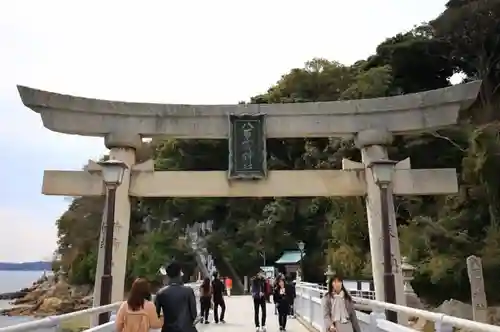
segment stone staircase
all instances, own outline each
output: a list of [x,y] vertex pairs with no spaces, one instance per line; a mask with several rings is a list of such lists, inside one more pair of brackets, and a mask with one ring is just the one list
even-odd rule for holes
[[192,249],[194,253],[197,264],[204,277],[208,277],[210,278],[213,273],[217,271],[212,255],[208,252],[206,240],[205,236],[212,231],[212,221],[208,221],[203,223],[196,223],[186,228],[186,236]]

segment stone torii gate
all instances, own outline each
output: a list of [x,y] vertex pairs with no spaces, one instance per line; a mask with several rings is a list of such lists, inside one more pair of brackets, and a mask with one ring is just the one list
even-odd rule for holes
[[[387,158],[387,146],[391,144],[393,136],[428,131],[455,124],[460,110],[468,108],[476,100],[481,82],[476,81],[441,89],[392,97],[345,101],[278,104],[216,105],[182,105],[120,102],[76,97],[18,86],[22,102],[41,116],[44,126],[50,130],[61,133],[102,137],[112,157],[125,162],[130,168],[116,194],[115,243],[113,254],[113,301],[121,300],[123,296],[130,216],[129,196],[142,197],[265,197],[366,196],[372,267],[377,300],[384,300],[380,191],[366,165],[373,161]],[[265,158],[252,164],[252,157],[258,159],[257,155],[243,151],[232,161],[241,166],[239,170],[230,164],[230,175],[240,172],[243,178],[254,178],[254,180],[228,180],[228,171],[155,171],[152,160],[136,165],[135,151],[141,144],[142,138],[165,137],[188,139],[228,139],[231,147],[233,135],[243,132],[242,146],[247,143],[249,126],[253,125],[259,126],[262,139],[253,141],[265,155],[265,138],[342,137],[353,137],[362,154],[362,163],[345,161],[343,170],[312,170],[266,171]],[[411,169],[407,159],[396,166],[392,187],[388,198],[392,233],[392,246],[395,263],[397,302],[404,305],[403,281],[400,269],[401,262],[392,195],[431,195],[457,193],[456,169]],[[97,196],[105,193],[99,166],[91,161],[86,171],[70,171],[48,170],[44,172],[42,193],[48,195],[79,196]],[[232,117],[240,117],[244,123],[239,127],[235,126]],[[255,171],[260,174],[248,174],[246,170]],[[253,115],[257,122],[250,121]]]

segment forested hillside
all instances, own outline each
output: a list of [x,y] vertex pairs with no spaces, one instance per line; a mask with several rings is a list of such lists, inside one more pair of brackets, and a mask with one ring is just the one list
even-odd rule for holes
[[[457,168],[460,187],[460,194],[443,197],[396,197],[396,206],[402,251],[418,269],[414,289],[429,302],[436,302],[451,298],[468,300],[470,296],[464,258],[473,253],[483,258],[488,299],[491,304],[500,301],[500,293],[495,291],[500,273],[500,157],[498,91],[500,80],[500,0],[451,0],[442,14],[431,22],[383,41],[368,59],[361,59],[350,67],[321,57],[307,62],[303,68],[295,68],[284,74],[265,94],[252,97],[249,103],[292,103],[392,96],[445,87],[450,84],[448,80],[454,73],[462,73],[466,80],[483,79],[483,85],[478,102],[467,112],[461,115],[460,124],[452,128],[422,135],[398,137],[390,150],[390,158],[400,160],[410,156],[413,168]],[[209,245],[223,274],[250,275],[262,261],[259,253],[265,250],[268,261],[278,258],[284,249],[294,249],[298,240],[305,241],[307,250],[306,274],[313,281],[322,281],[325,265],[329,264],[350,278],[369,276],[370,270],[368,234],[363,198],[314,198],[238,199],[216,198],[184,199],[167,198],[134,201],[129,252],[128,277],[141,275],[155,280],[158,267],[169,257],[176,257],[186,262],[186,271],[192,269],[194,264],[185,241],[180,235],[184,226],[197,221],[214,220],[214,231],[209,237]],[[77,198],[57,222],[59,233],[59,253],[72,281],[76,283],[93,283],[97,245],[103,200],[99,198]],[[359,152],[350,141],[324,138],[318,139],[268,140],[268,164],[270,169],[340,169],[342,157],[360,161]],[[227,141],[155,140],[140,153],[143,158],[151,155],[158,170],[226,170],[228,157]],[[146,223],[153,227],[153,231],[145,232]]]

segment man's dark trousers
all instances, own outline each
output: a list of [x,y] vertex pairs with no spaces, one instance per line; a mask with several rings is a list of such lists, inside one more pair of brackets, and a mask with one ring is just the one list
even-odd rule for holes
[[[214,298],[214,319],[216,323],[224,320],[225,312],[226,308],[224,299],[222,298]],[[221,313],[219,318],[218,311],[220,305],[221,311]]]
[[[260,298],[255,298],[253,299],[254,303],[254,318],[255,326],[258,327],[262,327],[266,325],[266,300],[264,296]],[[261,323],[259,326],[259,307],[261,311]]]

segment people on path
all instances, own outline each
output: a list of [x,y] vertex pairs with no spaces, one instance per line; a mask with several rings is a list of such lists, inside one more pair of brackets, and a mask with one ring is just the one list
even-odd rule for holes
[[284,332],[286,329],[287,318],[290,310],[290,306],[293,301],[293,295],[291,287],[288,283],[286,283],[284,279],[278,279],[278,285],[275,287],[273,295],[273,301],[277,308],[278,312],[278,316],[279,330]]
[[[224,282],[219,279],[217,271],[213,273],[214,278],[212,282],[212,288],[214,308],[214,319],[215,323],[222,322],[220,323],[225,323],[224,317],[225,315],[226,307],[224,299],[225,287]],[[221,310],[220,317],[219,315],[219,306]]]
[[226,277],[225,280],[226,291],[229,298],[231,295],[232,283],[232,279],[230,277]]
[[200,304],[202,321],[206,324],[210,324],[208,318],[210,310],[212,297],[212,288],[210,278],[206,277],[203,281],[202,285],[200,287]]
[[[266,331],[266,282],[264,276],[264,272],[261,270],[254,278],[252,281],[251,290],[252,295],[254,304],[254,320],[256,331]],[[259,308],[261,312],[260,321],[259,319]]]
[[354,308],[352,299],[350,295],[344,287],[342,278],[338,276],[334,276],[328,283],[328,290],[323,298],[322,309],[323,307],[324,325],[325,331],[330,332],[361,332],[358,320]]
[[[279,281],[284,278],[284,275],[280,273],[281,274],[278,274],[274,282],[273,286],[273,290],[277,288],[275,287],[278,287]],[[275,302],[275,307],[274,314],[277,315],[278,315],[278,310],[277,305]]]
[[151,329],[158,329],[162,327],[162,322],[156,313],[155,306],[149,299],[151,295],[149,283],[146,279],[137,278],[132,285],[127,301],[123,302],[117,313],[115,323],[117,332],[147,332]]
[[192,288],[183,285],[181,278],[181,268],[180,264],[176,262],[172,262],[166,269],[168,280],[167,286],[158,291],[155,298],[156,310],[158,317],[163,311],[163,323],[162,332],[196,332],[195,324],[197,316],[196,300],[194,292]]
[[266,301],[267,303],[271,303],[271,299],[270,299],[273,292],[273,284],[270,278],[266,278],[265,281],[265,285]]

